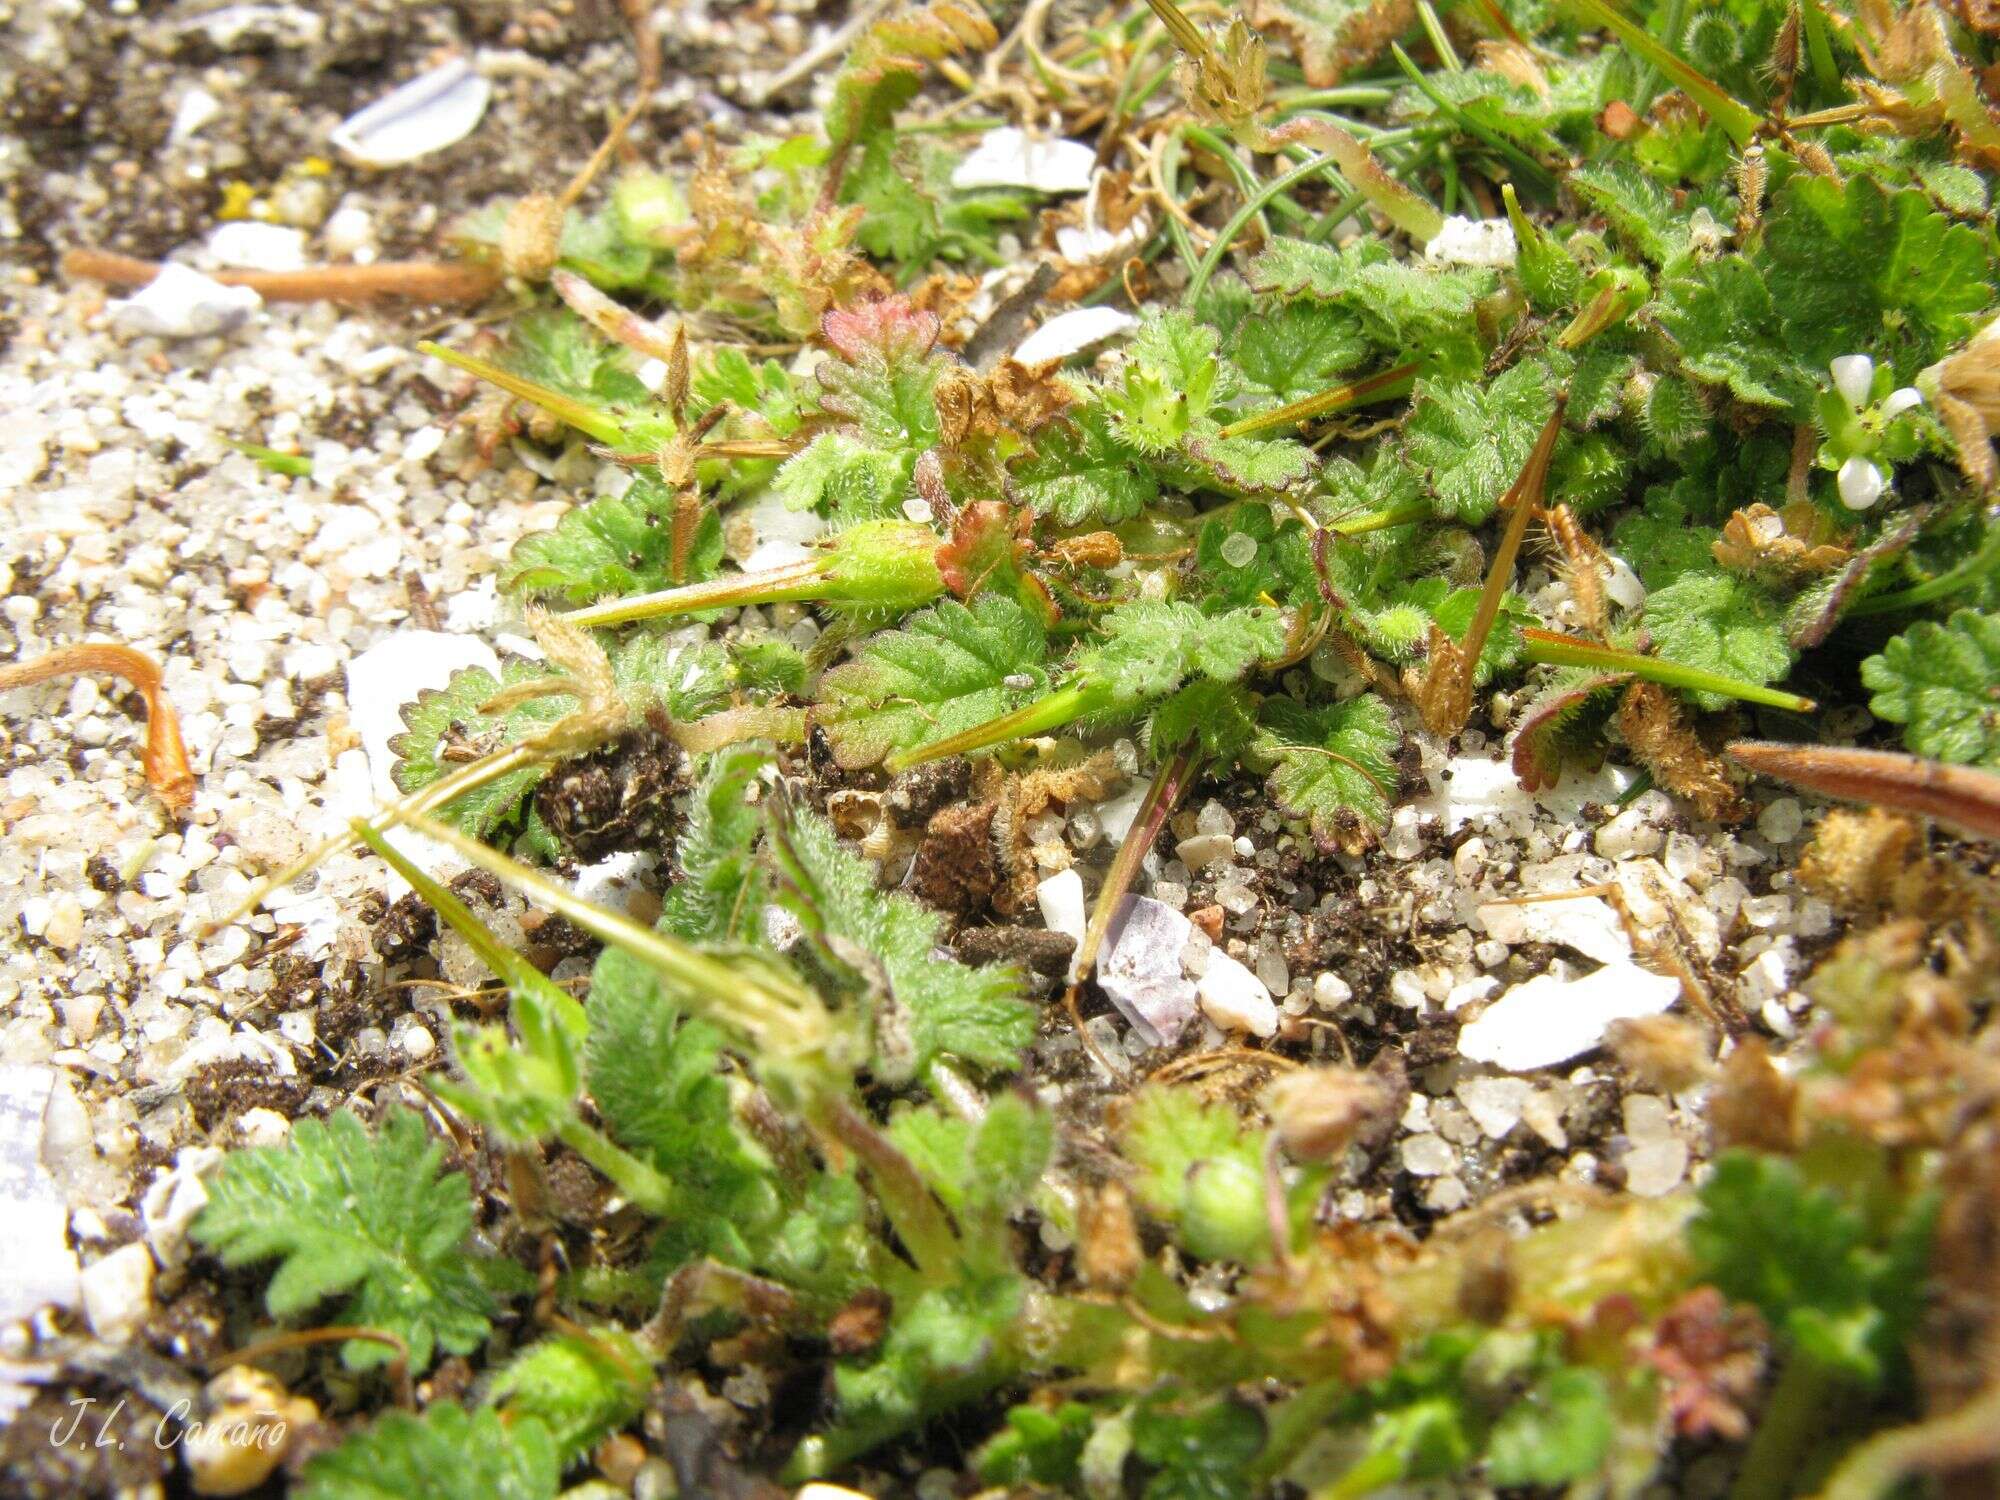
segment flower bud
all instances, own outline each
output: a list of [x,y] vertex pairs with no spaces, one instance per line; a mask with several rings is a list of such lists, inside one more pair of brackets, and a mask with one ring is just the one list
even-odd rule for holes
[[1261,1250],[1269,1238],[1263,1175],[1245,1161],[1222,1156],[1197,1162],[1187,1173],[1181,1216],[1182,1237],[1189,1250],[1206,1259],[1246,1260]]

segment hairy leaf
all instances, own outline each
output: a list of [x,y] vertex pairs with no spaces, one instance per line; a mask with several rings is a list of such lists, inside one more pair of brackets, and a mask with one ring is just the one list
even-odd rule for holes
[[901,629],[875,635],[853,660],[825,674],[815,719],[827,735],[839,763],[851,769],[874,764],[887,755],[940,739],[1007,712],[1047,689],[1045,632],[1038,620],[1010,597],[989,591],[966,606],[949,600],[909,618]]
[[663,897],[661,927],[695,942],[750,944],[759,932],[764,903],[764,873],[754,857],[754,847],[764,823],[762,808],[750,796],[769,757],[756,749],[738,748],[722,752],[710,759],[690,801],[688,820],[675,849],[681,879]]
[[1369,337],[1386,353],[1421,353],[1434,363],[1468,375],[1477,369],[1474,304],[1494,289],[1494,272],[1481,268],[1446,267],[1400,260],[1377,238],[1363,237],[1340,250],[1296,239],[1275,238],[1248,268],[1249,283],[1255,291],[1338,305],[1358,314]]
[[[1786,638],[1781,605],[1749,579],[1718,572],[1691,572],[1648,596],[1642,621],[1658,654],[1668,659],[1761,685],[1781,680],[1789,671],[1794,657]],[[1695,691],[1689,695],[1699,707],[1715,712],[1730,701],[1722,694]]]
[[620,496],[602,495],[568,511],[552,530],[528,534],[516,544],[501,575],[501,586],[509,593],[528,598],[554,596],[582,605],[608,596],[656,591],[678,582],[697,582],[715,576],[725,552],[721,524],[714,507],[704,507],[688,553],[685,576],[672,577],[674,496],[653,470],[642,470]]
[[1019,500],[1062,527],[1111,524],[1133,518],[1158,497],[1159,485],[1151,466],[1114,434],[1105,407],[1093,402],[1064,415],[1037,434],[1034,450],[1011,463],[1011,476]]
[[1338,703],[1313,707],[1285,697],[1266,700],[1260,711],[1260,731],[1250,750],[1255,760],[1271,767],[1268,788],[1275,803],[1290,816],[1306,819],[1320,848],[1330,851],[1337,847],[1354,854],[1371,844],[1386,822],[1399,779],[1394,759],[1402,737],[1387,703],[1372,693]]
[[[298,1121],[286,1145],[231,1152],[209,1187],[209,1201],[193,1224],[192,1236],[231,1266],[277,1258],[283,1261],[266,1290],[265,1305],[275,1318],[306,1312],[328,1297],[348,1294],[336,1321],[382,1329],[404,1340],[414,1372],[428,1368],[436,1349],[467,1354],[485,1340],[494,1303],[473,1269],[466,1242],[474,1220],[469,1190],[462,1174],[437,1175],[442,1153],[415,1114],[396,1109],[372,1136],[352,1114]],[[345,1363],[356,1370],[380,1366],[392,1355],[377,1341],[352,1340],[342,1349]]]
[[614,1327],[560,1333],[525,1348],[500,1370],[485,1391],[486,1406],[500,1408],[510,1428],[538,1423],[555,1445],[561,1463],[566,1466],[583,1456],[599,1439],[625,1426],[639,1415],[652,1380],[651,1363],[630,1335]]
[[1259,659],[1278,655],[1285,638],[1279,611],[1266,608],[1242,608],[1210,616],[1189,603],[1140,601],[1111,612],[1100,622],[1104,639],[1079,653],[1078,669],[1108,696],[1111,707],[1128,708],[1171,693],[1191,676],[1231,683],[1245,675]]
[[1870,707],[1878,717],[1903,725],[1903,741],[1913,752],[1944,761],[2000,767],[2000,616],[1960,609],[1946,623],[1918,622],[1861,665],[1862,682],[1873,692]]
[[1404,459],[1422,476],[1441,513],[1469,525],[1485,520],[1519,474],[1553,405],[1556,393],[1547,366],[1532,360],[1516,364],[1490,382],[1426,378],[1419,381],[1405,433]]
[[556,1500],[563,1467],[556,1440],[533,1418],[508,1423],[491,1407],[470,1415],[455,1403],[439,1401],[418,1416],[396,1409],[308,1462],[297,1490],[299,1500],[404,1500],[419,1494],[430,1500]]
[[1020,982],[1012,968],[963,964],[938,956],[942,917],[905,895],[877,890],[874,867],[841,846],[828,823],[809,812],[792,814],[783,850],[791,885],[787,901],[844,966],[843,944],[863,951],[877,968],[885,993],[876,998],[876,1069],[889,1077],[910,1077],[944,1053],[993,1069],[1013,1068],[1033,1035],[1034,1011],[1019,998]]

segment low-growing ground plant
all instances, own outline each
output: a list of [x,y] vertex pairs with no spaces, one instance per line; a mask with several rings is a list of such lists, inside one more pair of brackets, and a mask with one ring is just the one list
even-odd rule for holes
[[[1018,970],[945,958],[940,914],[894,890],[811,802],[800,767],[871,790],[951,756],[1002,774],[1091,770],[1110,739],[1132,740],[1147,797],[1090,922],[1088,956],[1173,806],[1205,775],[1247,775],[1322,853],[1363,854],[1405,798],[1412,740],[1451,741],[1498,692],[1513,702],[1511,767],[1531,792],[1617,749],[1701,819],[1740,819],[1747,803],[1718,747],[1736,725],[1811,742],[1816,704],[1860,702],[1918,757],[2000,769],[2000,535],[1987,510],[1995,473],[1994,31],[1981,8],[1731,0],[1724,4],[1256,0],[1245,14],[1107,11],[1056,57],[1046,5],[1017,18],[942,0],[866,26],[840,65],[816,133],[720,147],[688,178],[631,170],[592,207],[499,203],[460,240],[522,303],[497,338],[430,351],[487,383],[482,438],[584,444],[631,476],[518,546],[501,574],[547,659],[464,673],[411,707],[397,750],[402,802],[356,829],[498,977],[507,1014],[461,1025],[425,1094],[480,1195],[413,1113],[300,1125],[287,1145],[232,1154],[193,1235],[229,1266],[270,1264],[269,1317],[356,1329],[333,1357],[355,1374],[473,1356],[478,1383],[365,1421],[302,1467],[301,1495],[555,1496],[634,1423],[666,1447],[684,1493],[737,1495],[957,1446],[965,1493],[1344,1498],[1434,1480],[1462,1491],[1640,1496],[1721,1450],[1737,1496],[1889,1496],[1910,1476],[1992,1462],[2000,1412],[1992,1319],[1992,891],[1922,853],[1913,826],[1885,812],[1830,817],[1802,874],[1858,919],[1811,985],[1825,1024],[1783,1071],[1756,1040],[1665,1021],[1625,1040],[1667,1088],[1706,1088],[1717,1154],[1704,1180],[1654,1199],[1586,1193],[1522,1231],[1483,1205],[1429,1232],[1328,1219],[1327,1187],[1404,1107],[1384,1071],[1286,1062],[1252,1098],[1155,1078],[1084,1123],[1026,1069],[1040,1020]],[[1137,326],[1103,357],[1026,363],[963,341],[984,269],[1053,209],[1027,190],[954,187],[960,137],[926,88],[1082,111],[1139,228],[1121,263],[1067,279],[1062,299],[1128,302]],[[537,788],[583,757],[646,733],[687,757],[688,790],[657,923],[580,900],[560,869],[573,852]],[[389,837],[410,826],[604,943],[580,997],[511,950]],[[742,1470],[723,1458],[684,1383],[747,1362],[792,1381]],[[805,557],[762,572],[730,568],[730,526],[777,503],[824,523]],[[613,1195],[600,1223],[565,1224],[543,1177],[556,1154],[586,1162]],[[723,610],[805,605],[818,639],[703,631]],[[567,1256],[533,1276],[486,1233],[494,1202]],[[1928,774],[1900,761],[1874,771],[1893,801]],[[1950,815],[1981,795],[1959,779],[1921,808]]]

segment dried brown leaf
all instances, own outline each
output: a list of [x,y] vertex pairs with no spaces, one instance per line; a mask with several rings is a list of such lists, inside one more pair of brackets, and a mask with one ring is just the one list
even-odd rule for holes
[[1798,1146],[1797,1106],[1799,1094],[1798,1085],[1775,1067],[1765,1043],[1755,1036],[1743,1038],[1723,1062],[1707,1110],[1715,1149],[1720,1150],[1735,1146],[1790,1155]]

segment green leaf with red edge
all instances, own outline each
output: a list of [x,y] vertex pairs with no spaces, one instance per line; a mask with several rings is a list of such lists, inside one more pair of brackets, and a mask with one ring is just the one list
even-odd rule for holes
[[1512,745],[1511,765],[1522,787],[1531,793],[1553,787],[1567,768],[1594,769],[1604,759],[1604,731],[1616,707],[1617,693],[1629,679],[1627,674],[1608,674],[1572,671],[1531,702],[1523,714]]
[[1046,625],[1053,624],[1057,612],[1045,586],[1025,566],[1032,549],[1033,512],[996,501],[980,501],[963,507],[956,517],[951,538],[937,549],[937,562],[947,589],[964,601],[989,591],[1013,596]]
[[940,430],[933,392],[949,361],[936,348],[941,326],[937,317],[897,295],[827,312],[821,320],[821,335],[837,357],[822,362],[815,374],[820,390],[820,410],[844,421],[865,444],[880,449],[921,451],[936,443]]

